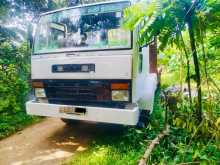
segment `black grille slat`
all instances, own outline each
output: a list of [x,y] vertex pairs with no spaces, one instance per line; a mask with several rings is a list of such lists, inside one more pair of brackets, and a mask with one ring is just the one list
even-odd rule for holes
[[93,106],[123,107],[125,103],[123,102],[113,102],[111,99],[111,83],[116,81],[117,82],[125,82],[129,83],[129,89],[131,86],[130,81],[126,80],[117,80],[113,81],[109,80],[45,80],[44,83],[46,93],[49,103],[57,104],[72,105],[91,105],[89,106],[95,105]]
[[[58,89],[53,89],[58,91],[53,92],[51,91],[52,90],[48,91],[48,96],[49,100],[51,98],[57,98],[55,97],[60,98],[65,98],[85,96],[94,96],[94,100],[97,96],[97,93],[92,93],[93,91],[85,93],[84,92],[76,91],[68,90],[70,91],[64,90],[62,92],[62,89],[56,90]],[[87,97],[84,98],[87,99]],[[75,99],[77,99],[76,97]]]
[[[103,89],[105,88],[109,90],[109,95],[110,93],[110,84],[108,83],[98,82],[92,83],[88,81],[83,82],[65,81],[66,82],[62,81],[52,81],[48,82],[45,82],[46,89],[46,93],[49,100],[49,101],[53,102],[54,100],[59,101],[70,101],[74,102],[81,101],[97,101],[98,96],[103,94],[97,89]],[[111,97],[110,95],[109,98]]]

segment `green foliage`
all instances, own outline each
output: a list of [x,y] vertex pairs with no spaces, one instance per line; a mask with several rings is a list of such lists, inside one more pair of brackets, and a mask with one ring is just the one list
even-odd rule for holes
[[40,121],[40,119],[35,117],[28,116],[24,111],[19,111],[17,112],[12,114],[10,113],[0,113],[0,139],[4,138],[20,130],[29,125]]
[[[169,110],[168,121],[171,127],[171,131],[169,136],[162,140],[159,145],[152,154],[150,159],[149,164],[175,164],[193,162],[191,163],[208,164],[219,164],[220,148],[219,149],[220,142],[219,126],[220,118],[218,117],[219,113],[219,105],[215,104],[209,105],[209,109],[210,108],[214,109],[212,115],[206,111],[204,114],[203,121],[198,125],[195,119],[195,114],[191,111],[189,103],[187,99],[181,97],[181,96],[177,96],[182,101],[177,103],[177,107],[175,109]],[[214,110],[217,110],[216,113]]]
[[[29,69],[28,71],[29,66],[27,62],[28,62],[28,55],[27,44],[25,44],[19,48],[13,48],[12,44],[9,43],[9,42],[5,42],[0,45],[0,52],[1,56],[0,61],[0,89],[1,89],[0,93],[1,104],[0,111],[4,111],[6,109],[11,109],[7,106],[17,107],[16,110],[19,107],[22,108],[21,104],[24,104],[24,96],[27,94],[28,90],[27,77],[29,73]],[[15,104],[12,106],[11,102]],[[10,100],[12,101],[7,101]],[[13,106],[16,105],[18,106]]]
[[65,0],[39,0],[35,1],[25,0],[1,0],[0,3],[0,42],[6,42],[4,41],[10,40],[10,41],[14,40],[18,42],[24,41],[27,36],[27,24],[31,24],[30,19],[34,18],[38,18],[40,13],[45,12],[59,8],[67,6],[67,1]]
[[[192,137],[196,139],[197,138],[209,139],[213,139],[217,141],[220,140],[220,121],[219,112],[212,111],[214,112],[210,113],[209,111],[205,111],[204,114],[203,120],[202,121],[199,125],[196,123],[195,116],[190,110],[189,103],[185,100],[184,102],[184,99],[182,103],[178,105],[178,108],[175,113],[172,117],[173,117],[172,121],[173,125],[177,127],[184,128],[187,132],[192,134]],[[213,110],[216,110],[219,111],[220,107],[217,103],[214,102],[210,105],[210,104],[207,106]]]
[[198,138],[194,141],[190,141],[192,137],[192,136],[183,129],[181,128],[171,127],[171,132],[169,136],[164,138],[152,153],[151,157],[149,161],[149,164],[174,164],[192,162],[196,162],[200,164],[218,164],[218,159],[220,155],[220,151],[218,147],[218,143],[212,140],[207,140],[202,138]]
[[30,52],[29,52],[27,44],[25,43],[19,47],[15,47],[9,42],[4,42],[0,44],[0,138],[6,136],[32,121],[33,118],[26,115],[25,112],[25,104],[28,92],[29,92],[28,80],[29,74],[29,56]]
[[[131,165],[137,164],[141,157],[142,157],[147,146],[157,135],[163,128],[164,124],[164,110],[160,101],[159,91],[157,92],[154,106],[154,110],[152,116],[151,116],[149,125],[145,129],[125,128],[117,129],[114,127],[113,129],[105,128],[101,131],[99,129],[89,147],[86,151],[80,152],[74,155],[71,161],[70,161],[65,164],[72,165],[109,165],[113,164],[118,165],[122,165],[126,164]],[[195,134],[193,134],[181,125],[174,124],[175,120],[175,117],[171,116],[169,118],[169,122],[171,125],[171,131],[169,135],[163,139],[156,147],[151,154],[148,164],[169,164],[171,165],[181,163],[194,162],[198,162],[201,164],[217,164],[220,156],[219,141],[216,141],[211,135],[205,134],[208,136],[204,137],[199,131]],[[189,112],[183,112],[179,114],[187,114]],[[180,117],[178,112],[178,114],[176,114],[176,118]],[[185,122],[187,119],[185,117]]]
[[94,139],[91,143],[88,150],[79,153],[75,155],[71,161],[66,164],[83,165],[111,165],[113,164],[118,165],[122,165],[126,164],[131,165],[137,164],[138,161],[144,152],[145,146],[149,139],[153,139],[161,129],[164,121],[161,114],[162,109],[159,103],[159,91],[155,100],[155,111],[151,123],[147,129],[138,129],[126,127],[118,127],[108,128],[110,127],[105,128],[105,126],[101,125],[102,129],[99,128],[95,135]]
[[[26,115],[25,110],[25,104],[29,90],[29,84],[28,84],[30,72],[30,51],[27,43],[23,42],[19,39],[19,35],[22,35],[24,39],[26,36],[26,30],[25,30],[27,22],[26,17],[34,16],[38,15],[41,11],[47,11],[53,9],[57,7],[53,1],[40,0],[36,1],[22,0],[17,1],[11,0],[1,0],[0,3],[0,138],[7,136],[26,125],[33,122],[36,119]],[[13,28],[6,25],[11,25],[15,23],[17,27]],[[20,41],[20,44],[15,44],[14,40],[15,41]],[[22,25],[23,27],[19,29]]]
[[[183,46],[180,37],[180,32],[186,30],[187,28],[186,24],[188,15],[193,15],[193,21],[195,29],[194,28],[195,32],[199,30],[196,29],[201,28],[210,29],[219,35],[219,25],[220,15],[219,13],[220,9],[220,5],[219,1],[215,0],[211,0],[207,1],[199,0],[194,4],[194,2],[189,0],[180,0],[176,1],[162,0],[164,1],[156,0],[143,0],[138,3],[125,10],[125,14],[124,25],[126,28],[133,29],[139,26],[141,27],[139,39],[140,44],[145,44],[150,42],[154,36],[158,36],[160,47],[162,51],[167,45],[171,45],[175,44],[181,47]],[[199,36],[199,33],[196,32],[198,38],[205,37],[203,36]]]
[[[152,41],[155,36],[158,36],[160,50],[164,51],[164,54],[168,55],[165,49],[169,49],[170,47],[179,49],[175,54],[171,54],[173,58],[169,59],[169,65],[177,67],[175,70],[179,69],[180,81],[181,87],[185,79],[187,82],[190,97],[189,101],[192,107],[195,105],[193,109],[197,114],[197,120],[201,123],[203,115],[202,96],[204,94],[206,98],[206,88],[204,93],[202,93],[203,84],[206,84],[208,89],[209,97],[211,96],[210,91],[210,84],[214,85],[220,91],[218,86],[210,74],[216,71],[219,67],[219,39],[218,34],[220,34],[219,24],[220,20],[220,2],[216,0],[197,0],[193,1],[189,0],[179,0],[175,1],[165,0],[162,1],[158,0],[143,0],[136,4],[125,10],[125,17],[124,24],[126,28],[133,29],[138,28],[140,31],[139,42],[143,45]],[[197,99],[194,104],[192,106],[191,88],[191,79],[196,83]],[[191,65],[191,60],[193,60],[193,65]],[[179,59],[180,62],[175,62]],[[187,58],[185,61],[183,57]],[[193,73],[191,68],[195,71]],[[212,67],[214,69],[208,69]]]

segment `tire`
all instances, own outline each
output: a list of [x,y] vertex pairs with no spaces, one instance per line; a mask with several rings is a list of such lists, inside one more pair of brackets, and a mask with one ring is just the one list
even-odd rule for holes
[[67,125],[71,125],[78,124],[80,122],[77,120],[69,119],[61,118],[62,121]]
[[150,111],[148,110],[141,110],[141,112],[139,120],[136,126],[137,128],[141,129],[147,127],[148,123],[149,125],[150,117]]

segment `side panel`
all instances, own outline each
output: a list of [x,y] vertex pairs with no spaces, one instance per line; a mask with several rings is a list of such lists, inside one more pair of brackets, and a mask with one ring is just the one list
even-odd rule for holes
[[138,103],[139,108],[144,110],[148,110],[152,111],[153,110],[154,98],[155,93],[157,86],[157,75],[155,74],[141,74],[134,80],[136,81],[136,85],[135,88],[136,92],[134,97],[134,101]]
[[[150,56],[150,51],[151,53],[149,46],[144,47],[140,53],[139,50],[139,46],[137,40],[138,39],[134,37],[134,46],[133,59],[132,88],[132,102],[138,104],[139,109],[153,111],[154,97],[157,86],[157,77],[156,73],[151,73],[151,69],[150,68],[153,61],[151,61]],[[138,31],[137,28],[135,32],[134,36],[137,36]]]
[[142,73],[144,74],[148,74],[150,71],[150,65],[149,50],[149,46],[145,47],[144,48],[143,46],[142,51],[141,53],[143,58],[142,59],[142,64],[143,62],[142,67]]

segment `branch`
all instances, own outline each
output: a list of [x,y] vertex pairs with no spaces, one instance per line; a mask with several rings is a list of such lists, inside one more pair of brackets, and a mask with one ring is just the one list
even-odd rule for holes
[[188,162],[184,163],[176,164],[177,165],[186,165],[195,164],[193,165],[197,164],[200,164],[200,162]]
[[159,141],[165,137],[163,136],[169,135],[169,130],[170,132],[169,127],[169,125],[166,125],[163,131],[159,134],[157,136],[150,144],[148,148],[145,152],[142,158],[139,163],[139,165],[146,165],[146,161],[147,162],[149,157],[151,153],[155,147],[155,146],[161,142]]

